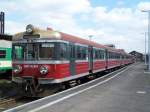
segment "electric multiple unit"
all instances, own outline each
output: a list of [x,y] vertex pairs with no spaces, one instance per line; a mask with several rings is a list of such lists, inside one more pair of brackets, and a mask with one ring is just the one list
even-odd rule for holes
[[132,63],[132,57],[128,54],[121,50],[116,49],[112,48],[87,40],[74,36],[60,32],[52,30],[42,30],[35,28],[31,25],[28,25],[25,32],[17,33],[19,34],[14,35],[13,40],[13,45],[12,49],[13,53],[13,81],[19,84],[25,84],[25,88],[27,89],[29,85],[36,89],[40,87],[39,85],[46,85],[61,84],[65,82],[76,80],[80,78],[84,78],[90,74],[111,69],[122,66]]

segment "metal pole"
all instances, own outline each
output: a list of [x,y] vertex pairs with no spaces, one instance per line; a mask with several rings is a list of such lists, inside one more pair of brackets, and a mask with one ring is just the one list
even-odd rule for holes
[[145,34],[145,65],[147,65],[147,55],[146,50],[147,52],[146,47],[147,49],[146,45],[147,47],[146,41],[147,37],[146,39],[147,33],[146,31]]
[[4,12],[0,12],[0,33],[3,34],[4,34],[4,30],[5,24],[4,26],[5,22],[4,24],[5,19],[4,15],[5,17],[5,13]]
[[150,11],[148,11],[148,55],[149,58],[148,61],[149,59],[148,63],[149,61],[148,65],[148,69],[150,72]]
[[92,41],[92,39],[93,35],[89,35],[89,40]]

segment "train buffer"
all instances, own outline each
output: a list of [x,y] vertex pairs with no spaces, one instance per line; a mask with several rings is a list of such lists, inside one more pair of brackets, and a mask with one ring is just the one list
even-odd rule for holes
[[119,71],[113,73],[109,76],[104,77],[78,87],[75,87],[69,90],[64,91],[60,93],[40,99],[36,101],[31,102],[5,111],[6,112],[150,112],[150,74],[146,72],[145,73],[144,67],[145,67],[143,63],[137,63],[132,65],[131,65]]

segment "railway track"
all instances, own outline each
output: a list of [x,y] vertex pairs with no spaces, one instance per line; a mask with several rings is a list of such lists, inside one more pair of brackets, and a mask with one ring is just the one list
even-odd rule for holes
[[0,102],[0,111],[13,107],[16,105],[16,100],[14,98],[11,98],[7,99],[1,99]]
[[0,79],[0,112],[7,109],[20,105],[22,105],[22,104],[30,102],[34,100],[34,99],[25,98],[21,95],[20,91],[17,86],[17,85],[10,81],[12,80],[9,79]]
[[39,99],[37,98],[21,97],[21,96],[19,97],[13,98],[9,97],[11,98],[6,98],[0,99],[0,112],[10,108],[12,108],[23,104]]

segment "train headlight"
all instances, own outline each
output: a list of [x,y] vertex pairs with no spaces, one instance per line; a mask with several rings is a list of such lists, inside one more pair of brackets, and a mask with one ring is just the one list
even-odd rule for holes
[[22,67],[19,65],[17,65],[13,67],[13,72],[16,74],[20,73],[22,71]]
[[33,25],[30,24],[26,26],[26,32],[28,33],[32,33],[34,28]]
[[40,68],[40,72],[42,75],[46,75],[48,72],[48,67],[46,66],[41,66]]

